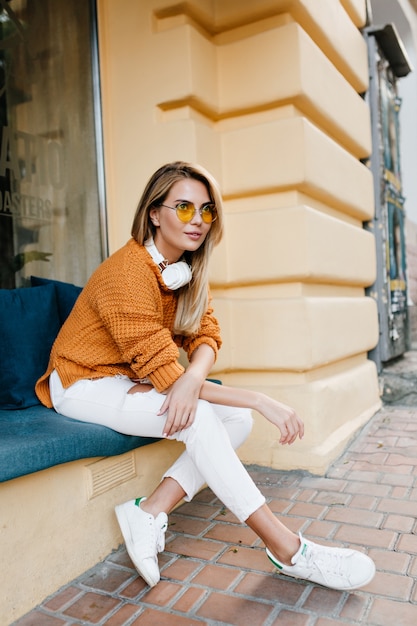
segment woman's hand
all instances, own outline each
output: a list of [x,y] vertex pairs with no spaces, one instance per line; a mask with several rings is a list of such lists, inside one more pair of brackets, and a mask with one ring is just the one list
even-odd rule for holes
[[162,405],[158,414],[162,415],[167,412],[167,418],[164,429],[163,435],[167,437],[192,425],[194,420],[200,391],[203,381],[199,378],[186,371],[166,392],[166,397]]
[[294,409],[265,395],[262,395],[257,409],[266,419],[279,428],[281,435],[279,442],[282,444],[292,444],[298,437],[302,439],[304,435],[304,424],[297,414]]
[[190,362],[185,373],[166,391],[166,398],[159,412],[159,416],[167,412],[167,419],[164,430],[164,436],[169,436],[188,427],[193,423],[201,390],[205,380],[215,361],[215,355],[213,349],[207,344],[201,343],[194,351],[191,356]]

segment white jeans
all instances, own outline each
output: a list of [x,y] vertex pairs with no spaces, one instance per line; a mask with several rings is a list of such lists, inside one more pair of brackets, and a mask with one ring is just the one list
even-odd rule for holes
[[[175,479],[185,492],[188,502],[206,482],[216,495],[236,516],[240,521],[244,521],[264,503],[265,499],[254,483],[234,451],[247,439],[252,427],[251,410],[213,404],[199,399],[194,423],[188,428],[168,437],[185,443],[186,450],[167,471],[164,476]],[[103,425],[121,433],[130,435],[162,438],[166,415],[157,415],[166,397],[154,389],[143,393],[128,394],[129,389],[136,384],[125,376],[107,377],[95,380],[80,380],[67,389],[63,388],[58,374],[55,370],[50,377],[50,393],[55,410],[62,415],[79,420]]]

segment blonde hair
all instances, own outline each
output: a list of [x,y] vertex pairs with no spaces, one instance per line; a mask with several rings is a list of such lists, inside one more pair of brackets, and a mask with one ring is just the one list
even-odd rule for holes
[[218,184],[208,171],[199,165],[178,161],[164,165],[153,174],[147,184],[137,207],[132,226],[131,235],[142,246],[148,238],[154,237],[156,230],[150,219],[150,209],[159,206],[165,199],[174,183],[184,178],[191,178],[201,182],[205,185],[211,201],[215,204],[217,211],[217,218],[213,223],[202,245],[194,252],[184,252],[184,260],[192,267],[192,278],[191,282],[177,291],[178,295],[177,309],[173,332],[180,335],[189,336],[196,334],[200,326],[201,320],[208,307],[208,261],[213,249],[221,240],[223,233],[223,219],[222,200]]

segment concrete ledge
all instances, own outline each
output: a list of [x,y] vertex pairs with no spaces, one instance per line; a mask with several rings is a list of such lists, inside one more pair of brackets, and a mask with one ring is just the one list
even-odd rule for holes
[[0,549],[3,565],[0,575],[0,612],[2,624],[9,624],[23,615],[49,595],[100,561],[121,543],[122,539],[114,513],[114,505],[141,495],[147,495],[155,488],[163,473],[183,451],[182,444],[172,441],[159,441],[116,457],[80,460],[58,466],[5,482],[0,484]]

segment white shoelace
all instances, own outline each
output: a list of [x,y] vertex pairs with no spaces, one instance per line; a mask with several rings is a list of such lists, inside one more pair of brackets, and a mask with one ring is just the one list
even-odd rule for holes
[[314,545],[308,544],[307,545],[306,555],[302,554],[302,556],[305,560],[306,567],[311,570],[317,569],[326,580],[328,574],[346,578],[346,567],[343,567],[343,562],[344,560],[341,553],[337,550],[327,550],[320,547],[318,550]]

